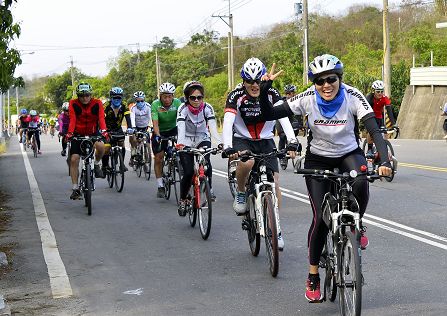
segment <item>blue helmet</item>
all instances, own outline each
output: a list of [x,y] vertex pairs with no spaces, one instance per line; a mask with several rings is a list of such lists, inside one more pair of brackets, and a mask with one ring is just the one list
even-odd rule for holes
[[110,97],[118,96],[122,97],[123,95],[123,89],[119,87],[115,87],[111,88],[111,89],[109,93]]
[[262,76],[266,74],[267,71],[265,65],[257,58],[252,57],[245,62],[241,69],[241,78],[245,80],[257,80],[261,79]]
[[20,110],[20,114],[22,115],[26,115],[28,113],[26,109],[25,110],[24,108]]

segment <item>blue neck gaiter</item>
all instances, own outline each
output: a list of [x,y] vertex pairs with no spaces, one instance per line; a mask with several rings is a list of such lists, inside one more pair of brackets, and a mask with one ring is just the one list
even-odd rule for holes
[[317,104],[321,115],[328,119],[331,119],[338,111],[343,103],[344,99],[345,99],[344,88],[341,84],[338,92],[335,98],[329,101],[324,100],[319,94],[317,90],[315,88],[315,92]]
[[114,109],[115,107],[115,109],[120,107],[121,105],[122,99],[116,99],[112,98],[111,100],[111,104]]

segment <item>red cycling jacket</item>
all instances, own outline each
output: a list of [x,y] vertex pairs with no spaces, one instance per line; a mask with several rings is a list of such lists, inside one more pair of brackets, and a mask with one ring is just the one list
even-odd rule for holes
[[380,119],[383,118],[383,108],[386,106],[392,105],[390,99],[386,96],[381,97],[383,98],[377,99],[373,97],[373,110],[376,117]]
[[104,111],[103,105],[101,100],[92,98],[88,104],[84,105],[77,99],[71,100],[69,104],[69,112],[70,122],[69,124],[68,133],[78,134],[82,136],[89,136],[97,134],[98,130],[106,130]]

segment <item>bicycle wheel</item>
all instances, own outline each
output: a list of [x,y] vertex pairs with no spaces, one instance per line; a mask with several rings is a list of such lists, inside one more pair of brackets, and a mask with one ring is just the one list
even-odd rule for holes
[[180,175],[179,170],[177,165],[170,167],[172,168],[171,171],[172,179],[171,179],[174,190],[176,201],[177,205],[179,205],[180,195]]
[[252,195],[250,195],[247,202],[249,210],[244,217],[248,224],[247,231],[248,240],[251,252],[253,256],[258,256],[260,249],[260,235],[257,231],[257,224],[255,206],[255,197]]
[[265,194],[263,198],[263,209],[264,221],[265,237],[266,249],[268,257],[270,272],[273,277],[277,276],[279,268],[279,255],[278,242],[277,227],[275,215],[274,206],[271,194]]
[[84,183],[85,187],[84,188],[84,192],[85,204],[87,208],[87,213],[90,217],[92,213],[92,203],[91,199],[92,191],[93,185],[92,187],[91,171],[91,167],[90,163],[87,163],[84,175]]
[[143,155],[144,159],[143,160],[144,164],[143,168],[146,180],[150,180],[151,174],[152,157],[151,150],[149,145],[146,144],[145,143],[143,152],[144,151]]
[[114,154],[115,164],[115,188],[117,192],[122,192],[124,184],[124,173],[125,175],[124,168],[124,160],[121,151],[121,149],[117,149]]
[[143,151],[142,146],[138,146],[138,150],[137,155],[134,156],[133,161],[133,167],[136,173],[137,177],[141,177],[143,165]]
[[107,168],[107,179],[109,187],[109,188],[113,188],[115,180],[116,164],[114,159],[113,158],[113,154],[109,156],[110,164],[110,168]]
[[34,134],[32,137],[32,144],[33,154],[36,159],[38,155],[38,151],[37,142]]
[[329,230],[326,240],[320,261],[320,266],[325,269],[324,290],[324,297],[328,297],[329,301],[333,302],[335,300],[337,292],[337,286],[336,284],[334,255],[334,250],[332,238],[332,234]]
[[191,196],[193,195],[189,194],[188,199],[188,200],[192,202],[188,205],[188,215],[191,228],[192,226],[193,228],[196,224],[197,218],[197,210],[194,204],[194,201],[192,201]]
[[169,200],[171,192],[171,170],[168,158],[165,158],[164,162],[163,163],[163,183],[165,191],[165,199],[168,200]]
[[228,184],[229,184],[230,192],[233,198],[234,198],[237,192],[236,170],[237,166],[237,162],[228,160],[227,170]]
[[199,197],[196,197],[199,201],[198,217],[199,221],[199,226],[202,238],[206,240],[209,236],[211,228],[212,216],[212,205],[210,189],[208,180],[206,178],[200,180],[200,184]]
[[68,168],[68,174],[70,177],[71,173],[70,169],[71,167],[71,155],[70,153],[71,147],[69,142],[67,145],[67,156],[66,161]]
[[344,235],[339,254],[339,286],[340,290],[339,301],[341,315],[361,315],[362,288],[362,280],[361,263],[359,243],[356,237],[360,233],[356,230],[355,234],[348,230],[347,230]]
[[392,172],[390,177],[385,177],[386,181],[391,182],[394,178],[395,169],[396,169],[395,163],[392,157],[394,157],[394,150],[391,144],[388,140],[385,140],[385,142],[387,146],[388,155],[391,165]]

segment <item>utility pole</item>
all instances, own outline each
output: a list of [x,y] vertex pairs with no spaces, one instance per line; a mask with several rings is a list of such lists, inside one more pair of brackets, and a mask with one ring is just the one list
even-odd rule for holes
[[303,0],[303,7],[302,5],[303,11],[303,82],[306,86],[308,83],[308,67],[309,63],[308,56],[308,2],[307,0]]
[[[233,17],[231,13],[231,0],[226,0],[229,2],[228,11],[228,15],[212,15],[212,17],[219,17],[223,22],[229,26],[230,30],[228,33],[228,66],[227,64],[228,70],[228,89],[231,90],[234,88],[234,56],[233,35]],[[227,18],[229,19],[228,23],[222,18]]]
[[385,87],[385,93],[389,98],[391,95],[391,53],[390,48],[389,29],[388,4],[388,0],[383,0],[383,50],[384,54],[383,63],[384,66],[383,71],[383,79]]
[[137,62],[140,63],[140,43],[136,43],[137,47]]
[[8,89],[7,94],[7,132],[8,138],[10,135],[11,118],[10,113],[10,89]]
[[73,56],[70,56],[70,62],[71,66],[70,68],[71,76],[72,90],[72,94],[73,98],[75,97],[75,93],[74,80],[74,67]]
[[[16,85],[15,89],[16,97],[16,110],[17,118],[19,118],[19,108],[18,93],[18,88]],[[16,125],[16,129],[17,131],[17,127]]]
[[4,116],[3,113],[3,94],[4,93],[0,92],[0,144],[4,143],[4,135],[3,130],[4,132],[3,123],[4,123],[3,116]]
[[160,67],[158,56],[158,50],[156,46],[155,50],[155,54],[156,72],[157,90],[158,92],[158,88],[161,84],[161,80]]

